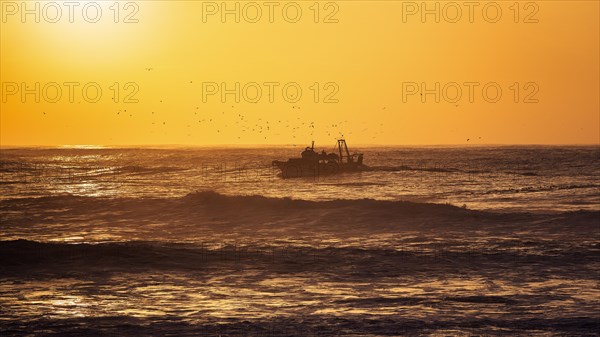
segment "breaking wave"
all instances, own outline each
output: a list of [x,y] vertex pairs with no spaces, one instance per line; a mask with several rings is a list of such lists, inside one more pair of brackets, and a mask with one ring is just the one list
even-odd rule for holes
[[[521,220],[532,219],[533,215],[525,212],[499,213],[469,209],[449,204],[424,203],[420,202],[366,199],[344,199],[317,201],[286,198],[278,198],[255,195],[226,195],[211,190],[194,192],[181,197],[165,198],[94,197],[68,195],[7,199],[0,201],[0,212],[11,214],[27,209],[31,213],[53,212],[57,210],[68,211],[75,214],[87,214],[100,216],[109,211],[131,216],[152,214],[166,218],[172,215],[172,219],[191,217],[198,214],[212,214],[224,219],[239,218],[241,214],[254,216],[244,218],[249,221],[256,218],[273,216],[292,219],[302,215],[314,215],[315,219],[328,220],[336,218],[346,226],[361,223],[370,225],[380,223],[391,223],[410,219],[414,217],[438,218],[448,220],[482,220],[486,219],[503,220],[511,220],[517,218]],[[597,219],[600,211],[576,211],[560,213],[559,216],[592,219]],[[587,188],[593,186],[572,186],[569,188]]]

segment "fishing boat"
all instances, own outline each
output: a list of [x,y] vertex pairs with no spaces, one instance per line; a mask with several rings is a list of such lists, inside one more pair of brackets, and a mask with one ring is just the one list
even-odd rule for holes
[[325,149],[319,153],[314,150],[314,142],[301,153],[301,158],[291,158],[286,161],[274,160],[271,164],[281,171],[281,177],[285,179],[299,177],[322,176],[335,174],[343,172],[356,172],[368,169],[368,166],[363,164],[363,153],[355,153],[351,154],[347,146],[345,139],[338,139],[334,151],[326,154]]

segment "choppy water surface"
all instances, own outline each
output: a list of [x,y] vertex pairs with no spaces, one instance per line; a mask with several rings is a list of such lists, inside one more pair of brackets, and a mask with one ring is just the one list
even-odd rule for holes
[[1,149],[0,252],[0,333],[4,335],[46,334],[95,335],[159,335],[320,336],[339,335],[372,336],[413,335],[597,335],[600,323],[600,148],[594,147],[370,148],[361,149],[371,170],[356,174],[284,180],[276,176],[269,162],[296,156],[299,148],[290,147],[281,149]]

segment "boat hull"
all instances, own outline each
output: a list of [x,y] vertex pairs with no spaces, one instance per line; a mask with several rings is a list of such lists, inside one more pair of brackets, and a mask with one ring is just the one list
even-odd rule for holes
[[367,166],[355,163],[351,164],[340,164],[336,162],[323,162],[307,161],[299,159],[291,159],[287,161],[273,161],[273,166],[277,167],[281,172],[281,176],[285,179],[289,178],[308,177],[328,176],[344,172],[354,172],[366,170]]

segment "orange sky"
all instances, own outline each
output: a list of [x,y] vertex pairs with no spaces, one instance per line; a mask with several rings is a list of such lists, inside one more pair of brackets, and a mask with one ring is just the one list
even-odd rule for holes
[[[353,144],[468,144],[506,144],[598,144],[600,140],[599,1],[519,1],[518,13],[513,1],[475,2],[471,16],[465,2],[456,2],[463,15],[447,2],[426,2],[430,10],[440,5],[439,24],[433,13],[422,17],[421,2],[395,1],[356,1],[318,2],[318,13],[313,1],[240,3],[240,23],[235,23],[235,14],[227,14],[223,21],[221,2],[183,1],[77,1],[70,19],[68,6],[59,0],[60,17],[53,3],[29,1],[24,9],[20,1],[2,1],[0,68],[2,87],[0,145],[32,145],[94,144],[115,145],[176,144],[188,145],[321,143],[328,144],[342,134]],[[234,92],[221,97],[221,83],[233,91],[239,82],[239,103]],[[39,4],[39,23],[34,14],[21,15],[25,9],[33,10]],[[439,82],[438,103],[434,93],[424,94],[421,88],[434,90]],[[297,86],[302,90],[297,102],[294,95]],[[103,92],[94,102],[96,86]],[[22,96],[24,82],[31,91]],[[498,87],[503,92],[493,103]],[[231,10],[237,2],[226,2]],[[502,12],[494,22],[498,6]],[[96,6],[103,11],[96,18]],[[36,82],[40,98],[36,103]],[[256,6],[263,12],[259,18]]]

